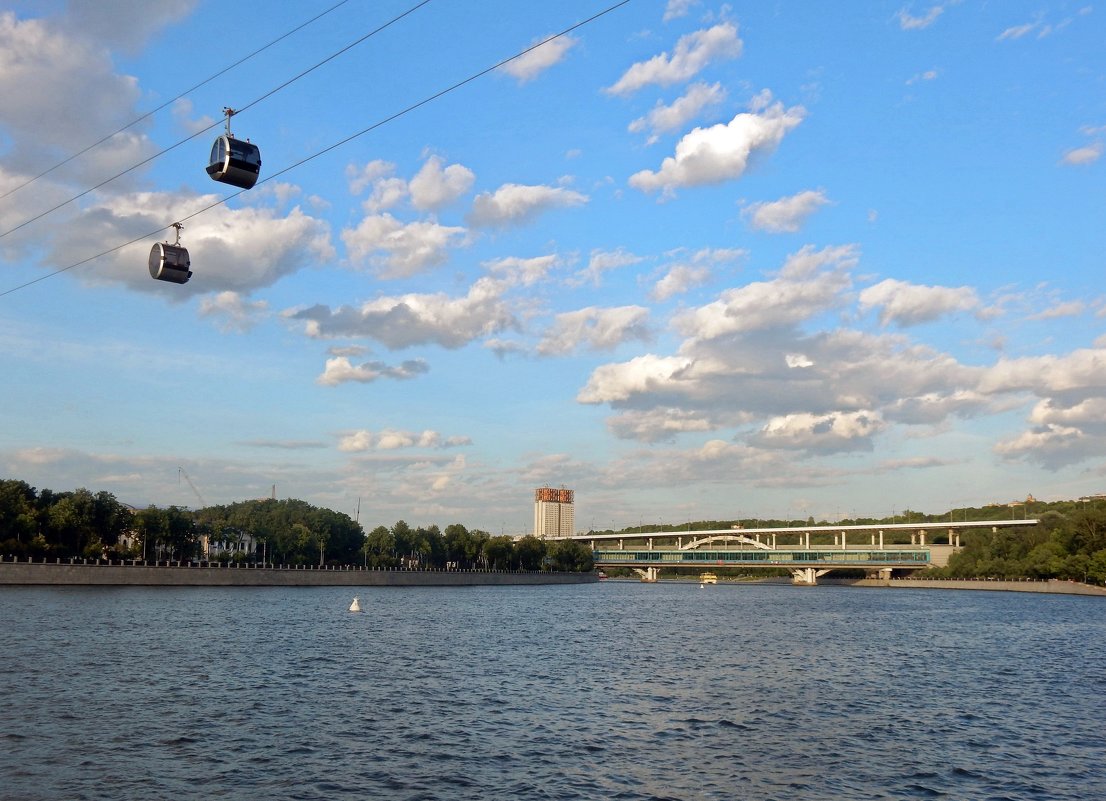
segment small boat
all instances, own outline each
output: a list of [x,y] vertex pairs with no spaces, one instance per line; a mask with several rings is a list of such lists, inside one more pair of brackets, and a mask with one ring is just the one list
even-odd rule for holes
[[349,608],[349,612],[362,612],[358,597],[354,597],[354,598]]
[[709,572],[704,572],[699,576],[700,586],[708,584],[717,584],[718,580],[716,574]]

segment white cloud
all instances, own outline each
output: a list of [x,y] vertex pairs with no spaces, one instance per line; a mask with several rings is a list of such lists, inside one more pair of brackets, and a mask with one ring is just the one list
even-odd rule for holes
[[638,133],[649,131],[648,144],[654,144],[658,139],[660,134],[682,129],[699,115],[704,108],[721,103],[725,98],[727,93],[720,83],[708,84],[700,82],[690,86],[685,94],[667,106],[658,101],[656,106],[645,116],[635,119],[628,127],[629,132]]
[[253,327],[268,311],[268,303],[264,301],[247,302],[239,293],[231,291],[223,291],[211,297],[205,297],[201,302],[199,310],[200,316],[212,317],[219,321],[220,327],[225,331],[233,330],[245,331]]
[[409,294],[392,297],[381,297],[367,302],[358,307],[343,306],[335,309],[322,305],[284,312],[288,319],[305,321],[306,335],[318,338],[347,337],[367,337],[394,349],[433,343],[449,349],[459,348],[476,339],[517,327],[517,323],[502,295],[509,284],[485,277],[475,282],[464,297],[452,298],[444,294]]
[[[254,206],[242,208],[219,206],[187,222],[180,241],[188,250],[194,275],[189,283],[177,286],[151,280],[146,265],[150,242],[117,251],[78,269],[74,274],[90,282],[110,280],[179,300],[203,293],[230,291],[246,294],[305,268],[335,258],[326,223],[304,214],[298,206],[286,211]],[[143,193],[110,196],[82,210],[74,222],[58,230],[48,257],[51,264],[71,264],[87,257],[89,253],[106,250],[212,205],[216,199],[214,195],[186,196],[179,193]]]
[[908,12],[906,8],[901,9],[896,15],[899,21],[901,30],[915,30],[927,28],[937,21],[944,10],[944,6],[939,4],[931,7],[921,16],[915,16]]
[[388,213],[367,215],[356,228],[344,230],[341,236],[346,245],[350,260],[354,263],[370,262],[377,266],[380,277],[393,278],[415,275],[445,262],[448,258],[448,248],[467,245],[466,231],[463,227],[445,226],[433,221],[417,221],[404,224]]
[[674,439],[677,434],[692,432],[705,432],[713,429],[716,425],[700,412],[673,407],[664,407],[645,411],[632,410],[608,419],[608,427],[614,435],[622,439],[631,439],[644,442],[656,442]]
[[395,164],[378,159],[369,162],[361,167],[350,164],[346,166],[345,173],[351,194],[357,195],[383,178],[391,176],[395,170]]
[[871,450],[873,437],[886,427],[878,412],[865,411],[837,412],[817,415],[805,413],[784,415],[770,419],[761,431],[751,439],[751,444],[768,447],[824,452],[832,452],[854,450]]
[[1033,461],[1054,469],[1095,456],[1101,455],[1104,442],[1102,437],[1088,437],[1079,428],[1049,424],[1000,441],[992,448],[996,454],[1010,460],[1024,460]]
[[685,293],[695,287],[703,285],[710,279],[711,271],[707,266],[695,266],[684,264],[679,264],[672,267],[654,286],[650,296],[655,300],[664,301],[676,295]]
[[507,257],[482,263],[484,267],[490,274],[502,277],[505,281],[512,285],[531,286],[545,280],[552,269],[560,264],[560,258],[553,254],[529,258]]
[[471,188],[475,179],[474,172],[460,164],[451,164],[443,168],[444,160],[439,156],[431,155],[419,171],[410,181],[408,186],[412,205],[422,211],[436,211],[452,203]]
[[580,286],[590,284],[597,287],[601,285],[603,274],[610,271],[642,262],[642,258],[621,248],[611,251],[595,249],[590,254],[588,265],[584,269],[577,272],[574,278],[567,282],[571,286]]
[[663,18],[663,22],[668,22],[674,19],[686,16],[694,6],[699,4],[700,0],[667,0],[666,7]]
[[545,334],[537,349],[538,353],[549,356],[570,354],[582,345],[592,350],[611,350],[625,342],[635,340],[647,341],[651,335],[648,326],[648,310],[638,305],[608,308],[591,307],[556,315],[555,322]]
[[384,429],[376,433],[363,429],[344,434],[339,440],[338,449],[344,452],[363,452],[373,450],[391,450],[411,448],[442,449],[470,445],[472,439],[463,436],[443,437],[439,432],[429,429],[418,432],[390,429]]
[[1094,143],[1082,147],[1070,149],[1066,151],[1062,159],[1062,163],[1069,165],[1084,165],[1096,162],[1102,155],[1104,149],[1102,143]]
[[689,80],[715,60],[736,58],[741,55],[743,45],[736,25],[730,22],[723,22],[713,27],[682,36],[678,41],[672,55],[665,52],[647,61],[634,63],[615,84],[605,90],[609,94],[628,95],[647,85],[654,84],[665,86]]
[[68,3],[66,16],[62,19],[67,29],[75,35],[92,38],[112,48],[122,48],[133,53],[137,52],[153,34],[163,28],[188,16],[198,4],[200,0],[115,0],[109,3],[89,2]]
[[1028,319],[1035,320],[1047,320],[1081,315],[1086,309],[1086,305],[1081,301],[1071,301],[1067,302],[1058,303],[1037,313],[1030,315]]
[[[517,79],[520,84],[525,83],[534,79],[543,72],[561,61],[578,40],[566,35],[547,42],[502,66],[499,69]],[[544,40],[547,36],[534,40],[533,45]]]
[[906,81],[906,85],[913,85],[920,82],[935,80],[939,75],[938,70],[932,69],[914,75]]
[[627,400],[634,394],[648,391],[676,380],[692,365],[692,360],[681,357],[661,357],[650,353],[634,358],[625,363],[602,365],[593,372],[587,384],[577,395],[577,401],[587,404],[609,403],[614,404]]
[[768,153],[776,148],[786,133],[799,124],[805,115],[805,110],[799,105],[786,110],[777,102],[760,112],[740,112],[727,124],[720,124],[707,128],[696,128],[684,136],[676,146],[675,155],[664,159],[659,171],[642,170],[629,178],[630,185],[644,192],[662,191],[664,196],[672,196],[676,188],[720,183],[739,178],[747,168],[750,157],[757,153]]
[[996,37],[996,41],[1019,39],[1038,27],[1039,23],[1034,22],[1006,28]]
[[178,125],[190,135],[199,133],[210,128],[216,122],[212,116],[206,114],[196,118],[194,114],[193,103],[189,98],[179,98],[172,103],[171,114]]
[[540,185],[524,185],[509,183],[502,186],[493,193],[483,192],[476,197],[468,219],[469,223],[475,227],[502,227],[529,222],[545,211],[553,208],[577,206],[588,202],[587,196],[570,189]]
[[823,190],[806,190],[789,197],[784,197],[775,201],[754,203],[750,204],[743,209],[742,215],[753,229],[774,233],[796,233],[808,217],[829,201]]
[[[3,120],[5,136],[4,170],[30,176],[89,145],[90,141],[121,127],[136,118],[135,105],[142,93],[133,77],[115,73],[110,52],[79,29],[63,29],[48,19],[19,20],[13,12],[0,12],[0,95],[3,99]],[[153,154],[155,148],[139,127],[116,135],[81,159],[75,160],[52,173],[52,180],[91,185]],[[81,124],[73,125],[73,109],[80,109]],[[96,17],[98,4],[78,4],[90,6],[89,17]],[[158,9],[153,9],[153,19],[161,17]]]
[[316,379],[317,383],[324,386],[337,386],[348,382],[370,383],[383,378],[400,379],[411,379],[418,375],[428,372],[429,368],[425,361],[418,359],[405,361],[398,365],[393,366],[377,361],[354,365],[345,357],[334,357],[326,360],[324,372]]
[[863,290],[859,297],[860,309],[865,310],[878,307],[881,326],[894,322],[902,326],[910,326],[932,321],[942,316],[958,312],[971,312],[980,308],[980,301],[974,289],[964,286],[957,288],[919,285],[892,279],[887,279]]
[[710,339],[737,333],[772,328],[789,327],[820,311],[840,305],[842,293],[852,285],[848,272],[855,264],[858,257],[853,246],[830,247],[817,251],[808,246],[790,256],[777,277],[769,281],[751,283],[724,291],[719,300],[677,316],[673,324],[683,335],[698,339]]

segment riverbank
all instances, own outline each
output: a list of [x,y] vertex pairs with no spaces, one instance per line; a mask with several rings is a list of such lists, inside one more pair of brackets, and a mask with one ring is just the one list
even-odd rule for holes
[[974,591],[996,591],[1075,595],[1106,597],[1106,588],[1100,586],[1065,580],[1029,580],[955,579],[922,579],[894,578],[889,580],[877,579],[841,579],[819,578],[819,584],[828,584],[880,588],[937,589]]
[[226,586],[249,587],[292,586],[338,586],[361,587],[384,586],[470,586],[580,584],[598,581],[595,573],[562,573],[539,571],[416,570],[381,570],[352,566],[321,568],[306,566],[274,566],[266,567],[213,565],[208,563],[166,562],[155,564],[141,563],[0,561],[0,586]]

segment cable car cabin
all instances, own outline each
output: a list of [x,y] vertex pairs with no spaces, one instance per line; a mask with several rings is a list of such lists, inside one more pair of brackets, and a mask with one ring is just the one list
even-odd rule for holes
[[191,276],[189,255],[187,249],[182,246],[163,243],[157,243],[152,247],[149,258],[149,269],[151,277],[155,279],[180,284],[186,283]]
[[245,189],[253,188],[258,178],[261,162],[259,147],[247,141],[239,140],[229,135],[222,135],[213,144],[209,164],[205,170],[215,180]]

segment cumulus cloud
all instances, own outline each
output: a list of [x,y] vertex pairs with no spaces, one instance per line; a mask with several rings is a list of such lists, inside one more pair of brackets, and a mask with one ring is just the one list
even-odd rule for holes
[[449,257],[449,249],[467,245],[467,232],[463,227],[445,226],[430,220],[404,223],[387,213],[366,215],[356,228],[344,230],[341,235],[346,245],[350,260],[354,263],[369,262],[376,267],[380,277],[389,278],[406,277],[420,273],[445,262]]
[[780,198],[776,201],[753,203],[743,208],[742,215],[751,228],[771,233],[793,233],[798,231],[807,218],[821,207],[829,202],[823,190],[805,190],[792,196]]
[[324,305],[284,312],[287,318],[304,322],[306,335],[314,338],[361,337],[372,339],[394,350],[424,344],[435,344],[455,350],[478,338],[493,335],[518,325],[503,295],[510,284],[486,277],[475,282],[464,297],[454,298],[441,293],[431,294],[411,294],[376,298],[357,307],[344,306],[333,309]]
[[626,95],[652,84],[667,86],[691,79],[715,60],[736,58],[741,55],[743,44],[738,35],[738,28],[734,23],[724,22],[715,26],[688,34],[679,39],[671,56],[666,52],[653,57],[647,61],[635,63],[621,77],[616,83],[605,90],[609,94]]
[[211,317],[218,321],[218,325],[225,331],[235,330],[244,332],[253,327],[268,312],[268,303],[264,301],[247,301],[239,293],[231,291],[223,291],[211,297],[205,297],[201,302],[199,310],[200,317]]
[[326,360],[324,372],[316,379],[317,383],[324,386],[337,386],[348,382],[370,383],[383,378],[400,379],[410,379],[429,371],[429,366],[422,359],[408,360],[393,366],[377,361],[354,365],[345,357],[334,357]]
[[602,365],[594,371],[587,384],[577,395],[577,401],[587,404],[609,403],[614,404],[627,400],[635,393],[646,392],[679,379],[693,363],[691,359],[680,357],[663,357],[652,354],[635,357],[626,363]]
[[502,186],[493,193],[483,192],[475,198],[468,220],[469,224],[475,227],[503,227],[528,223],[548,209],[582,205],[588,202],[588,196],[567,188],[542,185],[522,185],[510,183]]
[[663,301],[707,283],[712,277],[716,268],[722,265],[732,263],[744,258],[748,255],[744,249],[734,248],[713,249],[707,248],[686,256],[680,251],[673,251],[669,256],[683,257],[669,266],[665,275],[656,282],[650,294],[654,300]]
[[879,317],[882,326],[893,322],[902,326],[910,326],[933,321],[947,314],[976,311],[979,307],[980,302],[975,290],[965,286],[956,288],[913,284],[893,279],[887,279],[862,291],[858,297],[861,310],[880,308]]
[[452,164],[444,167],[444,159],[432,154],[408,184],[412,206],[422,211],[436,211],[454,202],[471,188],[476,176],[470,169],[459,164]]
[[[520,85],[534,79],[543,72],[561,61],[578,40],[570,36],[565,35],[544,43],[537,47],[503,65],[499,69],[517,79]],[[544,37],[534,40],[531,44],[538,44],[549,37]]]
[[569,354],[582,346],[594,350],[610,350],[625,342],[635,340],[648,340],[651,335],[648,326],[648,310],[638,305],[608,308],[591,307],[557,315],[553,324],[545,334],[537,349],[540,354],[548,356]]
[[373,450],[391,450],[411,448],[440,449],[457,447],[473,444],[469,437],[460,436],[444,437],[439,432],[429,429],[419,432],[389,429],[384,429],[376,432],[363,429],[343,434],[339,440],[338,449],[344,452],[361,452]]
[[[117,281],[134,288],[181,300],[198,294],[225,291],[247,294],[298,271],[335,257],[326,223],[303,213],[299,207],[284,211],[256,206],[235,209],[223,205],[189,221],[181,235],[181,242],[188,250],[194,275],[186,285],[171,285],[150,280],[146,262],[151,242],[114,252],[74,272],[79,277],[90,282]],[[181,193],[142,192],[106,197],[79,212],[75,222],[58,231],[47,256],[51,264],[71,264],[86,258],[91,251],[107,250],[214,204],[215,195],[186,196]]]
[[685,336],[700,339],[711,339],[735,333],[771,328],[789,327],[819,311],[839,305],[842,293],[851,287],[850,269],[856,264],[858,256],[854,246],[829,247],[819,250],[807,246],[789,257],[778,275],[772,280],[751,283],[724,291],[718,300],[680,315],[674,319],[674,326]]
[[1049,424],[1000,441],[993,448],[995,453],[1008,460],[1024,460],[1033,461],[1054,469],[1083,460],[1091,456],[1099,456],[1102,451],[1103,439],[1087,437],[1079,428]]
[[839,412],[817,415],[804,413],[779,416],[770,419],[759,433],[751,438],[751,444],[767,447],[823,452],[832,452],[856,450],[872,450],[872,438],[886,427],[878,413],[864,410],[852,412]]
[[[48,165],[86,147],[93,140],[132,121],[141,92],[135,79],[115,72],[108,48],[77,26],[64,29],[48,18],[21,20],[11,12],[0,12],[0,95],[3,99],[3,118],[6,137],[5,171],[30,177]],[[155,147],[138,128],[119,133],[81,159],[73,161],[51,174],[53,180],[90,185],[153,154]],[[114,14],[113,9],[96,9],[113,4],[78,4],[92,26],[93,19]],[[151,28],[137,23],[136,38],[142,38],[161,23],[151,23]],[[164,21],[164,3],[152,10],[151,19]],[[81,110],[81,125],[72,124],[73,109]],[[142,21],[143,15],[135,11],[135,17]]]
[[682,138],[676,146],[675,156],[665,158],[658,171],[642,170],[629,178],[630,185],[644,192],[662,191],[664,197],[671,196],[677,188],[720,183],[741,177],[747,169],[750,158],[757,153],[769,153],[777,147],[787,133],[801,122],[806,112],[800,105],[784,110],[782,103],[777,102],[757,111],[738,113],[728,124],[720,124],[707,128],[696,128]]
[[669,105],[665,105],[660,102],[646,115],[636,119],[629,124],[628,130],[633,133],[650,132],[646,143],[651,144],[656,142],[661,134],[685,128],[688,123],[697,118],[705,108],[721,103],[726,98],[726,91],[720,83],[708,84],[701,82],[691,85],[685,94]]
[[676,295],[685,293],[695,287],[705,284],[710,279],[711,273],[709,267],[678,264],[669,269],[667,273],[654,285],[651,296],[654,300],[663,301]]

